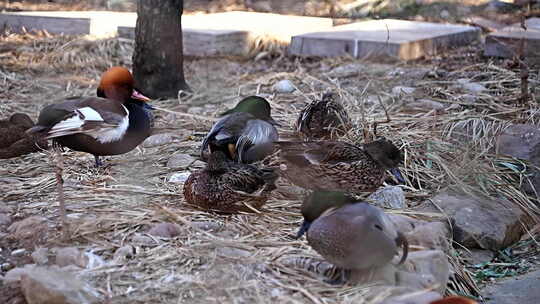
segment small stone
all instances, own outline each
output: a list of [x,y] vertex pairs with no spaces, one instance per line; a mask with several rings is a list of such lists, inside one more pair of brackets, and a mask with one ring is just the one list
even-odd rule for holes
[[39,266],[28,269],[21,277],[21,288],[26,300],[30,304],[47,304],[51,303],[58,304],[93,303],[98,303],[100,300],[96,291],[84,282],[80,280],[71,273],[55,268],[51,268]]
[[449,14],[448,10],[442,10],[440,13],[440,17],[444,19],[448,19],[450,16],[450,12]]
[[6,214],[2,213],[0,213],[0,226],[5,226],[10,225],[12,221],[10,216]]
[[374,205],[385,208],[402,209],[406,208],[405,197],[403,190],[398,186],[387,186],[380,189],[370,195],[367,199],[372,201]]
[[360,64],[356,63],[349,63],[351,64],[342,65],[335,68],[331,71],[328,74],[328,76],[336,78],[344,78],[351,77],[357,75],[363,71],[365,69],[365,65]]
[[5,272],[9,271],[14,268],[14,265],[8,262],[7,262],[0,264],[0,270]]
[[487,250],[474,249],[470,249],[466,251],[464,249],[463,253],[464,257],[468,260],[470,264],[474,265],[486,263],[490,262],[495,258],[495,254],[493,251]]
[[173,154],[169,159],[167,163],[167,167],[173,169],[179,169],[177,168],[185,169],[189,166],[193,164],[196,160],[194,157],[188,154]]
[[181,232],[181,228],[178,224],[170,223],[159,223],[155,225],[146,233],[158,237],[168,238],[172,238],[178,236]]
[[416,89],[412,87],[401,86],[397,86],[392,89],[392,95],[396,96],[407,95],[413,94],[416,90]]
[[39,265],[44,265],[48,263],[49,250],[50,249],[41,247],[41,248],[36,249],[31,255],[32,258],[34,262],[35,263]]
[[289,80],[281,80],[274,85],[274,89],[279,93],[291,93],[295,91],[295,87],[291,81]]
[[17,249],[12,251],[11,254],[12,256],[16,257],[20,257],[25,255],[27,251],[25,250],[27,249],[22,248],[21,249]]
[[193,227],[206,231],[217,231],[221,230],[222,226],[222,224],[216,222],[206,221],[195,221],[191,223]]
[[112,259],[118,263],[122,263],[126,261],[127,260],[131,259],[135,256],[136,252],[136,248],[130,245],[124,245],[116,250]]
[[184,171],[184,172],[175,173],[171,175],[168,179],[168,182],[173,183],[178,183],[180,184],[185,182],[191,174],[192,173],[188,171]]
[[457,80],[458,84],[460,84],[461,88],[471,93],[476,94],[480,93],[488,89],[484,86],[478,83],[474,82],[470,82],[470,81],[471,80],[462,78]]
[[195,106],[191,106],[193,107],[189,107],[187,110],[188,113],[191,114],[199,115],[203,113],[204,109],[203,107]]
[[85,269],[88,264],[88,258],[83,252],[78,249],[74,247],[66,247],[58,250],[56,254],[56,264],[61,267],[70,265],[74,265]]
[[151,147],[168,144],[173,142],[175,137],[174,134],[170,133],[163,133],[161,134],[156,134],[149,137],[145,140],[144,141],[142,145],[146,148]]

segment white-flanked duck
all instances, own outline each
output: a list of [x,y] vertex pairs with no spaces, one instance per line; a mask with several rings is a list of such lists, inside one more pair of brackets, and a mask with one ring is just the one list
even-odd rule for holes
[[71,98],[61,103],[47,105],[41,110],[37,124],[27,132],[37,134],[73,150],[90,153],[95,157],[96,166],[101,166],[99,156],[116,155],[126,153],[132,150],[150,135],[153,117],[150,111],[152,108],[146,103],[149,99],[134,89],[134,80],[130,72],[122,67],[112,67],[102,75],[97,92],[98,97],[79,97]]
[[278,139],[278,132],[275,126],[279,124],[271,117],[271,107],[267,100],[258,96],[250,96],[241,100],[234,108],[223,113],[223,117],[217,122],[213,126],[203,141],[201,149],[201,155],[204,159],[204,152],[208,147],[210,152],[221,151],[225,153],[229,159],[242,163],[251,163],[262,159],[273,152],[273,142]]

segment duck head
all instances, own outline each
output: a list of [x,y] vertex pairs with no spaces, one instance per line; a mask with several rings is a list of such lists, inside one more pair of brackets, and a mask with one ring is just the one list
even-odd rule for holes
[[339,208],[348,204],[352,204],[358,202],[358,199],[346,193],[337,191],[315,191],[304,198],[301,208],[301,213],[304,218],[304,220],[296,236],[297,239],[301,237],[304,233],[308,231],[311,223],[325,213]]
[[146,103],[151,100],[150,99],[134,89],[134,79],[131,73],[126,68],[120,67],[112,67],[105,72],[101,77],[100,83],[97,89],[97,96],[100,97],[118,101],[124,103],[133,100]]
[[32,120],[27,114],[19,113],[14,113],[16,114],[11,115],[9,119],[9,122],[15,125],[21,126],[23,127],[30,128],[34,126],[34,122]]
[[403,156],[399,149],[390,141],[384,138],[380,138],[362,146],[369,156],[374,159],[379,165],[385,169],[392,169],[398,167],[403,160]]
[[229,159],[225,153],[219,150],[215,151],[214,151],[208,156],[206,162],[207,160],[206,170],[216,173],[221,173],[227,171],[228,167]]
[[271,116],[271,109],[270,105],[267,100],[261,97],[257,96],[248,96],[240,101],[234,108],[222,113],[222,116],[236,112],[244,112],[249,113],[259,119],[264,120],[274,125],[280,126]]

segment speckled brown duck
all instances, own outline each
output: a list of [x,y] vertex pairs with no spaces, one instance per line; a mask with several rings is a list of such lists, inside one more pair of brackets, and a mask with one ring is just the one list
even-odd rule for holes
[[250,96],[243,99],[233,108],[223,113],[223,117],[217,122],[213,126],[204,139],[201,148],[201,155],[204,159],[204,153],[208,148],[211,153],[218,150],[224,152],[227,157],[232,160],[243,163],[251,163],[260,160],[264,158],[273,152],[273,148],[272,143],[278,139],[278,132],[275,126],[279,124],[271,117],[271,107],[267,100],[258,96]]
[[271,191],[276,188],[275,183],[278,176],[273,169],[259,169],[255,165],[238,163],[231,160],[220,150],[212,152],[208,157],[207,165],[204,169],[194,172],[190,175],[184,184],[183,192],[186,200],[189,204],[195,205],[206,210],[230,213],[242,211],[251,212],[265,204]]
[[146,103],[149,99],[134,89],[134,80],[130,72],[122,67],[112,67],[103,74],[97,92],[98,97],[82,97],[72,98],[60,103],[48,105],[41,110],[37,125],[28,132],[49,139],[53,139],[56,143],[76,151],[86,152],[94,155],[96,166],[101,166],[100,156],[115,155],[126,153],[132,150],[150,135],[152,120],[151,107]]
[[5,159],[12,158],[39,151],[48,148],[48,144],[46,139],[39,139],[26,133],[26,131],[34,126],[32,119],[28,115],[21,113],[15,113],[6,120],[0,120],[0,159]]
[[430,304],[479,304],[475,300],[468,298],[460,296],[450,296],[445,298],[430,302]]
[[282,175],[294,184],[303,188],[313,190],[343,191],[353,193],[372,192],[382,185],[387,176],[386,170],[391,169],[398,174],[397,166],[402,162],[402,154],[394,144],[388,140],[381,138],[374,141],[357,146],[352,144],[340,141],[277,142],[276,146],[280,149],[280,157],[285,165],[280,167]]
[[402,247],[403,251],[399,264],[403,263],[406,259],[408,254],[408,242],[404,235],[396,230],[394,225],[382,209],[371,205],[365,202],[360,202],[352,196],[343,192],[315,191],[304,199],[301,209],[304,220],[296,238],[300,238],[306,232],[309,245],[329,262],[342,270],[340,279],[331,283],[345,283],[351,270],[369,269],[375,267],[381,267],[389,263],[398,252],[399,247]]
[[342,105],[337,99],[337,94],[330,92],[324,94],[320,100],[316,100],[309,104],[301,111],[296,123],[297,132],[303,137],[309,139],[331,139],[346,134],[347,132],[352,126],[351,120],[347,112]]

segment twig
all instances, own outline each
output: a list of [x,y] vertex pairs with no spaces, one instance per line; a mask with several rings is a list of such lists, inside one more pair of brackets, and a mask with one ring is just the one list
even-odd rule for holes
[[68,239],[69,233],[68,229],[69,229],[67,221],[66,212],[64,190],[63,183],[64,183],[62,175],[64,167],[63,156],[62,158],[61,149],[56,145],[53,150],[53,163],[55,170],[56,185],[57,193],[57,197],[59,205],[60,219],[62,227],[62,234],[64,239]]

